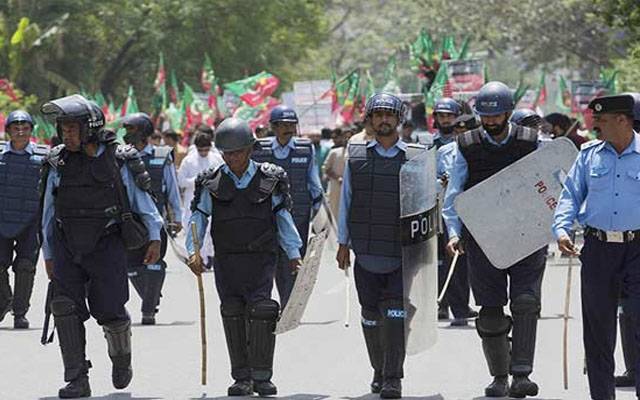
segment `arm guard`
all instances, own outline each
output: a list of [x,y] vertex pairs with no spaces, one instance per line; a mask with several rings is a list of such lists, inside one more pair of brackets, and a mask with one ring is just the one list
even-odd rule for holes
[[151,193],[151,179],[141,158],[138,151],[132,145],[118,145],[115,152],[115,156],[119,163],[124,163],[133,175],[136,186],[146,192]]
[[260,167],[261,171],[266,175],[277,180],[276,186],[272,194],[282,196],[283,202],[278,207],[278,209],[284,208],[288,211],[291,211],[292,201],[290,191],[290,186],[288,176],[286,172],[282,167],[269,163],[262,163]]

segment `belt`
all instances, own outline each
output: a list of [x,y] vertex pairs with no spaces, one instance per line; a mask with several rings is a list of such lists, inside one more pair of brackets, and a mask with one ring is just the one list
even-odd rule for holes
[[611,243],[626,243],[634,241],[640,239],[640,230],[616,231],[606,231],[587,226],[585,229],[585,236],[591,236],[596,238],[601,241]]

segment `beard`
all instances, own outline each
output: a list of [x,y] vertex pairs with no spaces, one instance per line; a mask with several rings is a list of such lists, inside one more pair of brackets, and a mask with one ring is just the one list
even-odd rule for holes
[[447,135],[451,135],[454,131],[454,125],[449,125],[451,126],[440,126],[438,129],[440,133],[441,134],[447,136]]
[[393,135],[394,129],[391,125],[383,123],[384,124],[379,125],[375,132],[376,134],[377,135],[385,137]]
[[491,136],[497,136],[501,134],[504,130],[508,124],[508,120],[506,118],[505,121],[502,123],[498,125],[492,125],[482,124],[483,127],[486,132]]

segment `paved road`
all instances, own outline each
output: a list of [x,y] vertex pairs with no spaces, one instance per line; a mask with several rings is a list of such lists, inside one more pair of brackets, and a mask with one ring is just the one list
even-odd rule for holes
[[[129,307],[133,319],[134,379],[128,389],[119,392],[112,388],[110,380],[110,362],[106,353],[106,344],[99,327],[92,320],[87,324],[88,342],[88,355],[94,365],[89,374],[94,395],[99,399],[214,399],[224,397],[230,381],[229,366],[219,314],[219,304],[211,274],[205,274],[209,347],[209,384],[205,387],[200,386],[200,355],[196,282],[192,274],[170,252],[168,277],[157,325],[152,327],[140,326],[139,301],[133,292]],[[306,400],[331,398],[354,399],[376,399],[367,392],[371,374],[359,324],[359,312],[352,284],[351,326],[345,329],[345,277],[335,266],[333,248],[325,249],[322,269],[302,326],[297,330],[281,335],[277,342],[274,382],[278,385],[280,398]],[[450,399],[482,399],[483,389],[489,380],[478,337],[472,325],[465,328],[450,328],[447,323],[440,323],[438,343],[427,352],[408,358],[405,368],[404,393],[406,398],[435,400]],[[542,319],[539,326],[538,349],[533,377],[541,386],[539,399],[589,399],[586,378],[582,373],[583,361],[579,296],[579,270],[574,267],[570,328],[570,390],[564,391],[562,387],[562,313],[567,272],[566,259],[551,259],[544,278]],[[57,343],[44,347],[39,344],[45,281],[42,262],[39,267],[30,318],[33,328],[28,331],[12,331],[12,318],[8,317],[0,325],[0,399],[55,399],[62,382],[62,366]],[[618,399],[634,399],[633,391],[618,391]],[[621,356],[617,353],[618,365],[622,365]]]

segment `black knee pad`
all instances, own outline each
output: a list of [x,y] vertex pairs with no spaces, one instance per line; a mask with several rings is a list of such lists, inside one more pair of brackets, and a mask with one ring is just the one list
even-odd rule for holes
[[361,323],[364,328],[374,328],[381,325],[381,315],[379,311],[375,311],[363,308],[361,311]]
[[257,320],[276,321],[279,315],[280,305],[275,300],[270,299],[259,301],[251,305],[249,309],[249,314],[251,319]]
[[479,316],[476,320],[476,328],[480,337],[485,338],[506,335],[510,332],[512,326],[512,322],[511,318],[503,314],[502,307],[482,307]]
[[541,308],[539,299],[535,296],[531,294],[521,294],[512,300],[510,306],[511,311],[513,316],[520,315],[538,314]]
[[50,304],[51,312],[55,317],[62,317],[77,314],[77,308],[75,302],[67,296],[57,296],[52,299]]
[[246,303],[239,299],[232,299],[228,300],[221,301],[220,310],[222,317],[237,317],[246,315],[247,309]]
[[16,273],[35,273],[36,269],[36,265],[30,260],[23,258],[16,260],[13,265],[14,271]]

